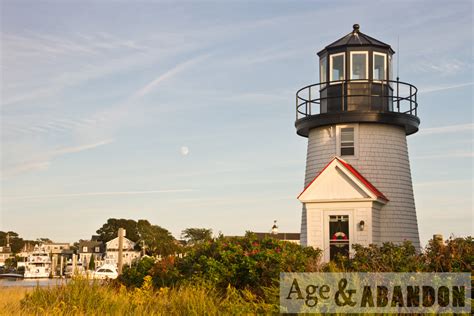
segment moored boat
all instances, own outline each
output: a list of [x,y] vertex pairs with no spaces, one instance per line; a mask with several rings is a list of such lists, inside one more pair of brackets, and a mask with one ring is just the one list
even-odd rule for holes
[[24,278],[48,278],[51,273],[51,259],[48,253],[44,249],[37,245],[36,245],[33,252],[27,257],[27,261],[25,265],[25,269]]

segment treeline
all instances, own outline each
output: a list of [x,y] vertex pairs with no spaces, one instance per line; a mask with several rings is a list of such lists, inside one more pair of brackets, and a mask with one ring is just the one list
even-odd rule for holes
[[[117,237],[118,229],[123,227],[126,231],[126,238],[136,243],[136,249],[140,250],[144,249],[147,255],[154,256],[166,256],[181,251],[181,247],[194,244],[204,240],[208,240],[212,239],[212,230],[201,228],[188,228],[182,231],[182,240],[176,240],[168,230],[157,225],[151,224],[148,220],[140,219],[139,220],[110,218],[96,232],[98,237],[98,241],[105,243]],[[6,232],[0,231],[0,246],[6,246],[7,242],[7,234],[10,247],[13,254],[17,254],[24,248],[25,244],[32,245],[53,242],[48,238],[39,238],[35,240],[27,240],[20,237],[18,233],[11,231]],[[72,250],[77,250],[80,242],[75,242],[71,247]]]
[[146,254],[152,256],[165,256],[177,253],[182,251],[181,247],[192,245],[203,241],[212,239],[212,230],[203,228],[188,228],[183,231],[181,237],[184,238],[180,241],[176,240],[168,230],[157,225],[153,225],[147,220],[141,219],[137,221],[130,219],[119,219],[111,218],[97,230],[98,240],[105,243],[117,237],[118,229],[123,227],[126,231],[126,238],[136,243],[137,250],[145,250]]
[[12,253],[16,254],[16,253],[20,252],[27,243],[32,244],[43,242],[48,242],[52,241],[47,238],[39,238],[36,240],[27,240],[20,237],[19,234],[13,231],[9,231],[5,232],[4,231],[0,231],[0,246],[6,246],[7,244],[7,240],[10,246]]

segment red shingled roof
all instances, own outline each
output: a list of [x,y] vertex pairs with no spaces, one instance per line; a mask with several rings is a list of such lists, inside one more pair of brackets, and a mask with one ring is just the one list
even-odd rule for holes
[[364,177],[351,165],[340,158],[336,157],[328,163],[321,171],[304,189],[299,195],[298,198],[309,188],[312,184],[325,170],[331,163],[335,160],[339,161],[345,168],[357,178],[372,192],[379,198],[380,198],[386,201],[389,201],[387,197],[381,192],[372,184]]

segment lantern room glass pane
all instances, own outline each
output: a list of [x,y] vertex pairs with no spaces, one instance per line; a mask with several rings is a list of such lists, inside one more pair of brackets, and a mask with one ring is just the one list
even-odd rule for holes
[[374,53],[373,68],[373,79],[376,80],[386,80],[386,55],[384,54]]
[[351,55],[351,79],[367,79],[367,52],[356,53],[352,52]]
[[330,79],[331,81],[335,81],[344,80],[344,53],[340,53],[342,54],[330,55],[331,61],[331,66]]
[[388,70],[389,76],[389,80],[393,80],[393,73],[392,60],[392,56],[389,55],[388,64]]
[[[327,80],[327,57],[325,56],[320,59],[320,83],[325,83]],[[323,88],[327,85],[325,84],[321,84],[321,88]]]

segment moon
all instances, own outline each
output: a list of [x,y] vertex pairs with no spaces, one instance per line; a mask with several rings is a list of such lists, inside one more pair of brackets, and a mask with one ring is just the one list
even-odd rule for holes
[[187,156],[189,153],[189,148],[187,146],[183,146],[180,148],[180,152],[182,156]]

